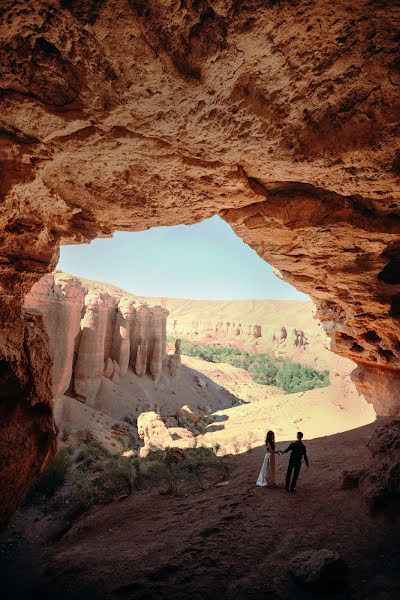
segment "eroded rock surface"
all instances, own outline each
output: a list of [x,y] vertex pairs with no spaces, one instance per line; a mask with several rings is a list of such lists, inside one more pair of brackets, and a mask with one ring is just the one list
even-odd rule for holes
[[[36,284],[25,298],[24,309],[27,314],[41,313],[49,339],[49,352],[52,363],[52,373],[51,380],[54,400],[61,397],[68,389],[80,399],[92,406],[100,389],[102,378],[106,377],[116,383],[126,374],[130,364],[140,376],[150,373],[155,380],[161,375],[166,346],[166,320],[168,312],[161,307],[152,307],[140,304],[133,297],[102,290],[97,283],[87,282],[61,272],[56,272],[45,277]],[[135,351],[137,339],[141,340]]]
[[[355,360],[367,376],[370,401],[375,402],[374,373],[393,382],[377,404],[380,414],[399,414],[398,389],[400,291],[399,266],[400,211],[399,206],[400,147],[398,139],[400,100],[399,46],[400,6],[390,0],[372,4],[368,0],[304,3],[224,0],[180,3],[170,0],[83,2],[5,1],[0,9],[0,40],[1,214],[2,245],[0,270],[2,331],[1,362],[3,404],[0,419],[15,419],[39,401],[33,394],[32,372],[46,378],[40,359],[26,348],[21,310],[24,297],[34,282],[55,267],[60,242],[82,242],[120,230],[137,230],[153,226],[195,222],[221,212],[245,241],[282,272],[285,278],[317,300],[318,314],[332,338],[334,350]],[[40,444],[48,448],[31,459],[42,464],[53,443],[40,424],[34,432],[29,418],[21,434],[32,438],[30,452]],[[17,464],[26,460],[10,436],[1,438],[1,453]],[[28,483],[14,486],[1,479],[0,488],[13,496],[22,496]],[[148,342],[136,338],[139,358],[141,372]]]

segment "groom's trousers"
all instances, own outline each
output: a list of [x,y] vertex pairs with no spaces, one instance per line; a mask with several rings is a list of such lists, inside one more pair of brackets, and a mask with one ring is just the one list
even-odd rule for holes
[[[286,477],[286,489],[289,490],[295,490],[297,481],[301,467],[301,461],[293,461],[289,460],[289,462]],[[293,476],[292,481],[290,480],[293,472]]]

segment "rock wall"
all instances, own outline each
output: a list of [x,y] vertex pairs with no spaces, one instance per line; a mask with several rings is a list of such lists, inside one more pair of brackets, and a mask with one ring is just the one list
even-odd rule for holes
[[[39,366],[47,350],[43,349],[40,359],[26,348],[23,297],[41,276],[55,269],[60,243],[85,242],[116,230],[138,230],[155,226],[194,222],[221,212],[248,244],[283,273],[284,277],[315,298],[335,351],[353,358],[367,377],[371,402],[383,388],[387,397],[378,399],[379,412],[398,415],[400,282],[398,274],[400,225],[399,58],[400,5],[392,0],[350,2],[236,0],[177,3],[173,0],[62,2],[4,0],[0,12],[0,107],[1,229],[0,287],[1,340],[0,353],[2,393],[5,399],[0,408],[0,422],[29,411],[40,401],[50,410],[46,421],[32,415],[22,427],[34,447],[54,447],[54,438],[46,437],[51,428],[51,393],[33,398],[33,374],[46,376]],[[4,475],[6,460],[24,462],[11,434],[0,435],[1,503],[7,506],[23,495],[29,481],[20,484]],[[147,341],[136,338],[141,373]],[[374,388],[374,374],[392,381],[390,386]],[[34,460],[43,465],[44,449]]]
[[266,200],[245,208],[228,210],[223,214],[241,238],[251,245],[258,253],[280,271],[282,277],[313,297],[317,308],[316,314],[331,341],[330,346],[334,352],[359,364],[355,380],[366,399],[373,403],[378,414],[382,416],[395,416],[399,414],[398,393],[400,386],[400,374],[399,315],[396,308],[397,291],[400,287],[394,280],[394,266],[399,248],[400,218],[393,214],[382,215],[380,220],[371,220],[367,207],[350,199],[344,199],[335,194],[301,185],[296,185],[266,193]]
[[88,404],[93,405],[101,384],[103,376],[116,381],[119,376],[125,375],[130,364],[140,377],[149,372],[155,381],[160,377],[166,346],[166,321],[168,312],[160,307],[151,307],[139,304],[133,297],[118,295],[91,288],[90,284],[63,273],[58,272],[46,276],[32,287],[25,299],[24,309],[31,314],[41,314],[49,339],[49,351],[52,362],[52,388],[54,400],[60,397],[67,391]]
[[313,367],[329,370],[331,364],[335,361],[335,357],[328,349],[329,340],[321,325],[314,317],[315,307],[312,302],[300,300],[281,301],[275,300],[199,300],[156,297],[147,299],[150,302],[160,304],[168,310],[167,333],[170,337],[184,339],[205,344],[217,344],[237,347],[252,353],[265,353],[286,358]]

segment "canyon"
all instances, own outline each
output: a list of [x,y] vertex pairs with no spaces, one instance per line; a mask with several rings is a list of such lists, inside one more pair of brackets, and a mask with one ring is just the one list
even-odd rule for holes
[[[142,413],[152,415],[153,422],[165,422],[163,446],[186,445],[193,438],[182,426],[182,407],[208,419],[213,412],[221,411],[219,418],[227,419],[226,427],[217,428],[218,435],[204,435],[203,443],[221,443],[220,435],[229,444],[234,436],[242,447],[249,432],[257,431],[257,440],[262,442],[266,421],[276,422],[277,431],[289,436],[297,417],[306,422],[309,435],[321,435],[364,425],[374,419],[375,413],[358,393],[350,378],[355,365],[347,359],[336,356],[323,346],[328,341],[321,327],[313,318],[312,302],[306,301],[199,301],[186,299],[148,298],[134,295],[110,284],[80,278],[58,271],[45,276],[35,284],[25,298],[23,310],[27,319],[41,316],[48,339],[51,368],[51,384],[55,419],[61,435],[66,431],[80,431],[87,427],[96,430],[98,438],[113,452],[129,449],[129,434],[138,442],[136,428],[131,426]],[[266,352],[272,356],[287,360],[297,359],[306,364],[329,370],[331,383],[328,387],[286,398],[280,389],[255,383],[247,371],[224,364],[209,363],[197,358],[182,355],[177,332],[185,339],[246,348],[253,353]],[[243,422],[242,432],[233,432],[229,418],[233,406],[237,406],[236,420]],[[242,404],[257,402],[250,422]],[[298,346],[298,331],[306,342]],[[237,333],[238,323],[243,329],[243,335]],[[202,322],[203,315],[208,315],[208,322]],[[282,417],[285,403],[287,416]]]
[[[60,390],[65,388],[71,368],[72,340],[63,333],[68,349],[68,364],[58,364],[41,314],[23,309],[26,294],[38,280],[56,267],[60,244],[86,242],[117,230],[134,231],[160,225],[196,222],[219,213],[257,253],[280,271],[282,277],[313,298],[321,323],[332,341],[332,351],[358,364],[353,380],[381,417],[397,417],[400,413],[399,392],[400,238],[399,54],[400,8],[397,2],[361,0],[335,3],[246,0],[214,0],[177,3],[170,0],[59,1],[5,1],[0,10],[1,93],[0,98],[1,235],[0,452],[0,523],[7,521],[26,492],[54,455],[57,435],[51,371],[60,370]],[[74,392],[92,402],[103,368],[100,348],[88,359],[94,343],[89,330],[101,311],[109,311],[108,300],[94,296],[85,299],[87,327],[82,330],[73,378]],[[162,350],[162,335],[154,347],[138,340],[134,368],[157,376]],[[111,378],[129,362],[126,335],[113,345],[110,332],[105,331]],[[129,331],[130,303],[119,306],[119,329]],[[77,328],[77,313],[69,325]]]

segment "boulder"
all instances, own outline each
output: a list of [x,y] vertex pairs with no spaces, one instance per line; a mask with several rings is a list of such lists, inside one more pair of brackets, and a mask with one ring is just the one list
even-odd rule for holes
[[326,549],[313,549],[304,551],[295,556],[292,560],[289,567],[289,571],[294,580],[299,584],[306,587],[321,591],[328,591],[334,588],[342,587],[347,568],[345,563],[341,557],[337,552]]
[[396,507],[399,501],[400,495],[400,419],[396,419],[378,424],[368,444],[368,447],[372,455],[372,459],[370,463],[360,476],[359,481],[359,487],[365,503],[372,514],[376,514],[388,508]]
[[207,426],[204,417],[200,414],[194,411],[188,406],[182,406],[177,415],[178,422],[180,427],[187,429],[194,433],[205,433]]
[[159,415],[153,411],[140,413],[137,420],[138,434],[140,438],[144,443],[144,447],[150,450],[155,448],[160,449],[164,449],[172,444],[172,439],[170,434],[164,423]]

